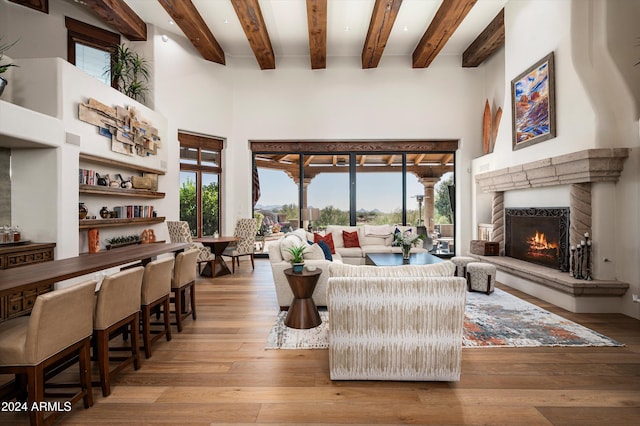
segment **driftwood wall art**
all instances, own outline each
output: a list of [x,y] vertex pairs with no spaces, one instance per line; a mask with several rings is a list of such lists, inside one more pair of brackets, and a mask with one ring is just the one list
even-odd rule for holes
[[134,108],[117,106],[112,108],[90,97],[87,104],[80,103],[78,116],[79,120],[98,126],[100,134],[111,139],[111,147],[112,151],[131,156],[136,154],[142,156],[156,155],[160,144],[160,138],[157,129],[150,123],[138,117]]

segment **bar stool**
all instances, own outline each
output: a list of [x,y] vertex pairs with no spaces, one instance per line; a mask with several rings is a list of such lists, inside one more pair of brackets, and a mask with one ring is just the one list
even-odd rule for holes
[[[170,303],[171,283],[174,264],[174,258],[167,258],[160,260],[152,261],[145,266],[141,290],[141,302],[143,343],[146,359],[150,358],[152,354],[151,347],[152,343],[165,336],[167,341],[171,341],[170,316]],[[154,309],[158,309],[163,306],[164,327],[162,331],[156,333],[152,333],[151,328],[151,314]]]
[[[175,313],[178,332],[181,332],[183,328],[183,320],[190,315],[196,321],[195,285],[198,249],[191,249],[181,253],[178,253],[175,259],[175,263],[171,286],[171,290],[174,296]],[[188,289],[190,293],[190,309],[185,310],[185,293]]]
[[[15,374],[17,383],[26,376],[28,408],[45,401],[43,397],[51,395],[45,392],[45,381],[64,370],[61,365],[70,366],[72,359],[78,358],[80,374],[80,391],[73,395],[54,394],[67,397],[72,405],[82,398],[85,409],[93,405],[90,371],[90,340],[92,332],[91,324],[94,308],[94,296],[96,281],[92,280],[80,284],[40,295],[36,298],[31,315],[9,320],[0,325],[0,374]],[[29,410],[30,424],[39,425],[52,422],[60,412],[53,412],[45,418],[45,411]]]
[[467,281],[468,291],[479,291],[484,292],[488,295],[495,290],[494,289],[496,272],[496,266],[491,264],[479,262],[473,262],[466,265],[467,274]]
[[[109,396],[111,391],[110,384],[112,376],[130,364],[133,364],[135,370],[140,369],[139,348],[139,311],[140,307],[142,279],[144,272],[144,268],[139,266],[127,269],[104,278],[97,296],[94,321],[95,356],[97,360],[103,396]],[[118,358],[112,357],[111,360],[121,361],[114,369],[110,371],[109,341],[113,338],[124,333],[130,325],[131,331],[131,348],[117,348],[131,350],[131,355],[125,358]]]
[[450,259],[456,266],[456,271],[455,275],[461,277],[466,277],[466,267],[469,263],[473,262],[477,262],[477,259],[467,256],[455,256]]

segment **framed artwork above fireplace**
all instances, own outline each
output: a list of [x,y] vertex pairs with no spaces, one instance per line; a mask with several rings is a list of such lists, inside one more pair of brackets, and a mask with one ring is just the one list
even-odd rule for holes
[[517,150],[556,137],[555,106],[555,86],[554,53],[550,54],[541,59],[521,74],[511,81],[512,126],[513,150]]

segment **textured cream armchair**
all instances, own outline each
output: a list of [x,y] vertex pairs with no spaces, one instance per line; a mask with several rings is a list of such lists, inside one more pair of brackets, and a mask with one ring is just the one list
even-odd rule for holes
[[212,262],[215,257],[210,248],[205,246],[201,243],[193,242],[189,224],[185,221],[166,221],[169,233],[170,241],[173,243],[189,243],[191,249],[196,249],[199,251],[197,259],[198,271],[200,274],[200,265],[203,263]]
[[[442,264],[421,266],[379,267],[340,265],[330,265],[330,275],[327,288],[327,302],[330,320],[329,339],[330,376],[332,380],[392,380],[415,381],[456,381],[460,379],[463,329],[466,294],[466,284],[464,278],[452,276],[455,268],[449,261]],[[448,276],[438,276],[442,271]]]

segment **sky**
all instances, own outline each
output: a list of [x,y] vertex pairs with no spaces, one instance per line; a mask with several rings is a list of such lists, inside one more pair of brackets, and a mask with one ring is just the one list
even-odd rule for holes
[[[357,177],[356,200],[357,210],[364,209],[369,211],[376,209],[386,213],[401,209],[402,202],[401,195],[401,173],[359,173]],[[322,208],[331,205],[342,210],[349,210],[349,190],[348,173],[326,173],[317,175],[311,182],[308,189],[308,206]],[[291,178],[281,171],[259,168],[261,196],[258,203],[263,206],[289,204],[298,204],[297,186]],[[423,187],[414,175],[409,174],[407,181],[408,209],[417,209],[417,201],[411,196],[423,195],[424,191]]]

